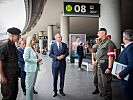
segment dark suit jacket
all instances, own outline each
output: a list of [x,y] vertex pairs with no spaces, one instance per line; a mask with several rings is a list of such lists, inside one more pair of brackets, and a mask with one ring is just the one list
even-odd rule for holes
[[124,78],[129,74],[129,76],[128,83],[131,84],[129,83],[133,84],[133,43],[132,43],[128,45],[121,53],[119,57],[118,62],[123,64],[127,65],[127,66],[124,70],[120,72],[119,76],[123,79]]
[[[51,44],[51,46],[50,50],[49,55],[52,59],[52,67],[54,68],[58,68],[60,63],[63,64],[61,65],[65,67],[66,65],[66,60],[65,59],[68,55],[68,49],[66,44],[62,42],[62,50],[61,51],[59,50],[56,42],[55,42]],[[57,56],[63,55],[61,54],[65,55],[65,58],[61,60],[59,60],[58,61]]]
[[24,48],[23,50],[20,46],[18,49],[18,63],[21,68],[21,71],[24,71],[24,68],[25,64],[23,56],[24,52]]

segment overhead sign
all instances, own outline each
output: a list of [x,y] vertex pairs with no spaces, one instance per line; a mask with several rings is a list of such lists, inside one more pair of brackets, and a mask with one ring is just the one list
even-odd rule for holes
[[43,39],[45,37],[43,36],[39,36],[38,39]]
[[79,16],[94,17],[100,17],[100,4],[96,3],[86,3],[72,2],[64,2],[64,8],[63,12],[64,16]]
[[45,38],[47,41],[48,37],[49,36],[44,36],[44,40]]

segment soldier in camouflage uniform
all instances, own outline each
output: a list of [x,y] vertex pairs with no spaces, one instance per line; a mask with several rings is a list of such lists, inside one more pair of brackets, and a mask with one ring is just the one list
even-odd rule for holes
[[113,63],[115,56],[114,48],[115,50],[116,48],[116,47],[114,43],[109,39],[106,36],[107,32],[105,28],[100,28],[100,29],[97,35],[98,35],[98,38],[101,39],[101,43],[100,41],[99,46],[96,53],[96,60],[98,64],[98,84],[100,92],[100,96],[103,96],[105,100],[112,100],[112,93],[111,82],[112,78],[111,73]]
[[92,93],[92,94],[96,94],[99,93],[98,84],[98,80],[97,69],[98,69],[96,60],[95,56],[99,45],[100,40],[99,42],[99,38],[96,38],[95,41],[96,42],[95,45],[92,46],[92,58],[93,72],[93,80],[94,78],[93,82],[94,80],[94,85],[96,88]]
[[2,100],[16,100],[18,92],[18,79],[19,73],[18,58],[17,49],[15,45],[15,41],[16,42],[19,40],[21,31],[17,28],[12,27],[14,28],[9,28],[7,31],[8,37],[9,37],[7,41],[0,46],[0,66],[1,82],[1,92],[3,97]]

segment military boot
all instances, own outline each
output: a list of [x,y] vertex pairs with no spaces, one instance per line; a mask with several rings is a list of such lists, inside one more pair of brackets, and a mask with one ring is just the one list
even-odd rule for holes
[[98,86],[96,86],[96,89],[91,93],[94,94],[98,94],[99,92]]

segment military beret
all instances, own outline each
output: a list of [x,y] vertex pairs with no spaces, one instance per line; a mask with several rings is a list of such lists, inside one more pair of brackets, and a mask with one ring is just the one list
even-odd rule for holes
[[103,31],[107,32],[108,31],[104,28],[101,28],[97,31]]
[[9,32],[11,34],[20,34],[21,33],[20,29],[13,27],[11,28],[10,28],[6,31]]

